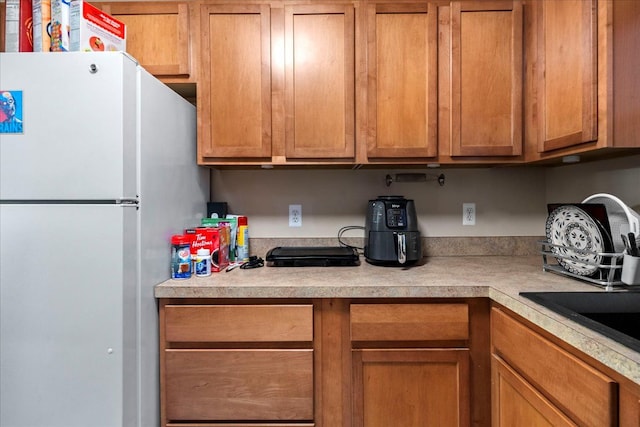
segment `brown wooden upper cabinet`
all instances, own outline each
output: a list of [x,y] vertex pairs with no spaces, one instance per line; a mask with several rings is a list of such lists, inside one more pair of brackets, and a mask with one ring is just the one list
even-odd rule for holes
[[637,117],[640,110],[640,87],[637,76],[640,63],[637,47],[640,43],[640,2],[632,0],[564,0],[554,1],[527,2],[525,9],[526,37],[525,45],[528,52],[525,69],[527,110],[525,112],[526,160],[531,161],[551,159],[573,154],[583,154],[592,158],[618,151],[624,154],[630,152],[619,149],[640,148]]
[[596,140],[598,136],[597,127],[597,18],[596,0],[564,0],[562,1],[543,1],[535,2],[538,68],[535,78],[538,91],[538,152],[545,152]]
[[353,162],[355,155],[355,9],[353,4],[281,4],[202,4],[201,11],[202,84],[199,93],[199,162],[205,164],[280,164],[325,162]]
[[271,96],[272,91],[271,74],[271,10],[267,4],[203,4],[200,11],[201,25],[201,83],[198,88],[198,161],[205,164],[220,159],[231,162],[235,159],[256,159],[271,160],[272,131]]
[[451,150],[451,156],[517,156],[523,153],[522,102],[523,42],[523,14],[521,1],[455,1],[451,3]]
[[285,154],[287,159],[353,159],[355,155],[355,16],[353,4],[307,4],[303,5],[284,5],[285,106]]
[[367,7],[367,131],[367,155],[369,159],[388,158],[429,158],[437,155],[437,80],[438,76],[437,51],[437,7],[432,3],[389,3],[370,3]]
[[[192,28],[198,50],[198,162],[209,166],[275,165],[462,164],[520,163],[559,158],[568,154],[606,155],[619,148],[639,148],[637,117],[640,106],[640,87],[637,83],[639,31],[640,0],[573,0],[551,1],[498,0],[288,0],[254,1],[208,0],[188,3],[195,11]],[[124,2],[118,7],[136,9],[140,3]],[[136,37],[133,31],[128,45],[135,50]],[[181,11],[185,4],[168,2]],[[137,17],[132,11],[119,17]]]
[[166,82],[195,82],[195,65],[193,55],[195,49],[192,45],[193,6],[186,2],[163,1],[157,2],[132,2],[95,3],[97,7],[125,23],[127,27],[126,42],[126,49],[147,71]]

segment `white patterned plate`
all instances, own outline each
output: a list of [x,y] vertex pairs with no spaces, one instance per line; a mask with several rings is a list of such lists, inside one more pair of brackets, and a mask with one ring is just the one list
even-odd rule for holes
[[[605,243],[600,229],[594,220],[584,211],[576,206],[565,205],[559,207],[552,212],[547,219],[546,226],[546,236],[549,243],[560,246],[551,246],[552,253],[565,257],[557,257],[559,264],[572,273],[585,276],[593,275],[598,269],[602,261],[602,256],[596,254],[605,252]],[[585,264],[587,262],[597,265]]]

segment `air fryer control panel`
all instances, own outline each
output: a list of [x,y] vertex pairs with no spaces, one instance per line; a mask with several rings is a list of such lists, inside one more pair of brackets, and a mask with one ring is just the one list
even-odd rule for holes
[[393,205],[391,207],[387,206],[386,213],[386,217],[387,227],[391,228],[406,227],[406,209],[403,207],[399,207],[399,205],[395,203],[389,203],[389,205]]

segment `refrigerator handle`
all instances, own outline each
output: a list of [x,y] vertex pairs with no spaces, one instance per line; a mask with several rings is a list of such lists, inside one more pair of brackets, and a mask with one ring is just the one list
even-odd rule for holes
[[122,207],[132,207],[139,208],[139,201],[136,197],[135,199],[119,199],[115,202]]

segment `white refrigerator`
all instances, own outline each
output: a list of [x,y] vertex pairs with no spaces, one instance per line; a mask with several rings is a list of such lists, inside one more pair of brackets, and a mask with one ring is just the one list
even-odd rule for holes
[[125,426],[154,427],[159,425],[158,311],[152,287],[170,277],[170,236],[201,222],[209,195],[209,171],[196,165],[196,108],[141,68],[133,58],[121,52],[79,53],[0,53],[0,274],[0,427],[108,427]]

